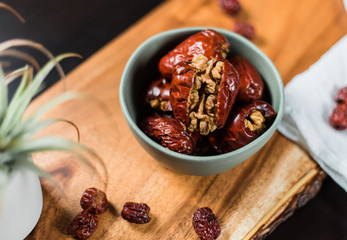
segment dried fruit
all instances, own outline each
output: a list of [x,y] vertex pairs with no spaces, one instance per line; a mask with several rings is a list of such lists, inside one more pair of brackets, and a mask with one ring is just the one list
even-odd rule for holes
[[141,124],[141,128],[144,132],[148,136],[159,143],[163,146],[171,150],[181,153],[186,154],[190,154],[194,151],[196,142],[195,139],[195,134],[192,135],[185,131],[184,125],[178,120],[174,118],[166,116],[162,116],[155,114],[144,119]]
[[250,102],[256,100],[260,100],[263,96],[264,88],[264,84],[262,79],[260,75],[253,65],[245,58],[240,56],[236,56],[228,58],[228,59],[238,72],[240,80],[240,87],[238,93],[237,100],[245,102]]
[[205,55],[198,55],[193,58],[191,62],[183,62],[176,65],[171,85],[171,91],[170,100],[175,118],[179,119],[187,128],[189,132],[199,131],[200,135],[207,135],[219,128],[223,127],[234,103],[239,89],[239,77],[237,72],[229,62],[225,59],[219,60],[209,60]]
[[253,26],[245,22],[241,21],[237,21],[234,25],[232,31],[241,35],[245,37],[250,40],[252,40],[255,36],[255,30]]
[[234,16],[240,12],[241,8],[241,6],[238,0],[218,0],[218,3],[222,10],[227,14],[231,16]]
[[91,213],[94,214],[101,214],[105,212],[108,208],[108,203],[106,195],[104,192],[95,188],[87,188],[82,195],[80,202],[81,207],[86,211]]
[[[145,134],[166,148],[181,153],[202,156],[228,152],[244,146],[262,134],[276,115],[270,105],[273,114],[265,115],[266,109],[259,110],[264,102],[259,101],[264,95],[264,83],[262,78],[254,67],[246,58],[239,56],[226,58],[231,48],[227,39],[221,34],[213,30],[208,29],[190,36],[161,58],[158,67],[162,76],[151,83],[145,94],[147,102],[153,109],[145,108],[143,112],[147,117],[139,125]],[[244,22],[236,22],[236,30],[250,39],[254,37],[254,28]],[[232,15],[241,9],[238,1],[219,0],[220,4]],[[229,116],[233,110],[235,115],[238,107],[245,107],[239,117],[245,117],[241,122],[226,126],[227,122],[231,122],[236,119],[228,121]],[[253,107],[255,112],[245,113]],[[247,107],[239,104],[253,103]]]
[[122,217],[126,220],[132,223],[140,224],[144,224],[149,222],[151,219],[148,215],[150,211],[150,209],[148,205],[144,203],[138,203],[130,202],[126,202],[121,213]]
[[347,103],[341,103],[336,106],[331,115],[329,121],[332,127],[333,127],[337,130],[342,130],[347,129]]
[[202,55],[206,56],[209,60],[213,58],[220,59],[225,58],[230,50],[230,45],[227,39],[221,34],[213,30],[207,29],[191,36],[182,42],[176,47],[163,57],[161,59],[159,63],[159,70],[162,76],[168,79],[171,79],[175,64],[185,61],[190,61],[193,57],[198,55]]
[[272,107],[268,103],[259,100],[254,102],[240,107],[234,110],[230,115],[226,124],[224,128],[217,132],[209,136],[209,140],[212,147],[219,153],[226,153],[237,149],[242,147],[251,142],[260,136],[272,123],[276,115],[276,114]]
[[221,232],[221,230],[218,222],[214,214],[210,208],[206,207],[202,208],[200,208],[193,214],[192,219],[193,228],[201,240],[212,240],[217,239]]
[[75,217],[71,223],[68,228],[68,234],[78,239],[82,239],[83,240],[87,239],[96,231],[98,224],[98,218],[97,216],[86,211],[82,211]]
[[152,108],[161,110],[162,111],[172,111],[172,108],[169,100],[170,96],[170,82],[166,79],[162,77],[161,77],[151,83],[147,90],[146,95],[146,101]]
[[330,116],[329,121],[330,125],[336,129],[337,130],[342,130],[347,129],[347,87],[340,88],[335,98],[335,100],[337,103],[337,105]]
[[340,89],[337,94],[335,98],[335,101],[339,104],[343,103],[347,103],[347,87],[344,87]]

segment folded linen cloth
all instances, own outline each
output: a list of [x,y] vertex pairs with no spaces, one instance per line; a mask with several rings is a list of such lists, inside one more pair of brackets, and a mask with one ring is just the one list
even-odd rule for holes
[[289,82],[285,88],[286,104],[283,119],[278,129],[282,134],[299,144],[310,153],[313,158],[331,178],[347,191],[347,130],[339,131],[331,127],[329,123],[329,117],[336,104],[334,100],[338,90],[343,87],[347,86],[347,34],[333,46],[315,63],[306,71],[296,76]]

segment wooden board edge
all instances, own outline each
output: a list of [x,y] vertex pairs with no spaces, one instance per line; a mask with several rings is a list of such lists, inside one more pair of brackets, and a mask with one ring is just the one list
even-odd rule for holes
[[257,223],[253,229],[246,234],[243,240],[260,240],[265,239],[269,235],[283,222],[291,216],[292,216],[295,210],[303,206],[317,194],[321,188],[323,181],[326,176],[325,172],[318,167],[309,170],[285,195],[277,204],[273,206],[265,216]]

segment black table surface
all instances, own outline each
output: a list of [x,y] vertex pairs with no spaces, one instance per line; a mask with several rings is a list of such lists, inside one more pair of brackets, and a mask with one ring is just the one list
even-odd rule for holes
[[[14,38],[25,38],[41,43],[55,55],[67,52],[75,52],[80,54],[86,59],[162,2],[164,0],[129,0],[125,1],[113,0],[94,1],[90,0],[61,0],[57,1],[37,0],[9,0],[4,2],[10,5],[18,11],[26,21],[25,25],[18,21],[15,17],[5,10],[0,10],[0,42]],[[325,181],[321,190],[316,197],[305,206],[297,210],[293,216],[279,226],[267,239],[300,240],[321,239],[336,240],[347,239],[347,193],[329,177]],[[80,64],[84,59],[69,59],[62,62],[62,66],[67,73]],[[48,87],[58,80],[58,75],[52,72],[46,83]],[[43,64],[47,59],[33,50],[27,50],[38,58]],[[16,88],[14,83],[11,87],[12,91]]]

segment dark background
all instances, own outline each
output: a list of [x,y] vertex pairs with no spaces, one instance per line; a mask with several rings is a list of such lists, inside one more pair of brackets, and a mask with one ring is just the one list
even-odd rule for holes
[[[124,1],[116,0],[95,1],[89,0],[60,0],[56,1],[38,0],[15,0],[4,2],[10,5],[20,13],[27,22],[23,24],[7,11],[0,9],[0,41],[16,38],[25,38],[41,43],[55,55],[67,52],[75,52],[80,54],[86,59],[162,2],[162,0],[128,0]],[[347,193],[328,177],[317,196],[305,206],[295,212],[295,214],[277,228],[268,239],[297,240],[315,240],[322,239],[335,240],[347,239]],[[62,65],[66,72],[71,71],[84,60],[72,59],[63,60]],[[55,72],[48,77],[47,88],[59,79]],[[47,59],[43,56],[32,50],[26,51],[35,55],[42,65]],[[15,84],[11,84],[11,90],[15,89]],[[18,61],[14,66],[22,64]]]

